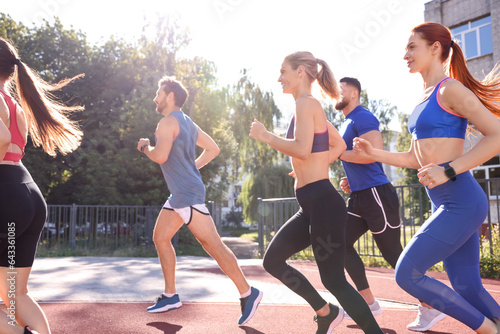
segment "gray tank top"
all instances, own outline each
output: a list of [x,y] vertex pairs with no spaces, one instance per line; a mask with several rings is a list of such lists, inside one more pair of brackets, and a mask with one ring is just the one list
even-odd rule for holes
[[201,175],[195,164],[196,154],[196,143],[198,136],[198,129],[191,119],[181,111],[180,110],[170,113],[178,119],[179,127],[179,132],[174,141],[167,161],[160,165],[163,174],[171,194],[168,200],[173,208],[182,208],[197,204],[204,204],[206,190],[201,178]]

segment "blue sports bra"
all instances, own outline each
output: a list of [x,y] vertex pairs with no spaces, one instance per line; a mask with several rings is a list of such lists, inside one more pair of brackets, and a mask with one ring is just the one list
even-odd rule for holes
[[464,139],[468,122],[467,119],[450,111],[445,109],[440,103],[438,97],[438,93],[442,83],[450,79],[449,76],[438,83],[430,96],[424,101],[417,105],[408,120],[408,128],[414,140],[429,138],[445,137],[450,138],[459,138]]
[[[328,126],[325,131],[321,133],[315,133],[314,136],[312,148],[312,153],[322,152],[330,150],[329,149],[329,141]],[[293,116],[289,126],[288,129],[286,137],[288,139],[294,139],[294,130],[295,116]]]

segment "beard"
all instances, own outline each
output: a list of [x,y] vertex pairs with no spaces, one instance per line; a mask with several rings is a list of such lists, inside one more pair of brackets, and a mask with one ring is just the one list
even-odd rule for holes
[[336,103],[335,108],[335,109],[340,111],[344,109],[349,103],[351,101],[348,101],[344,99]]
[[159,104],[158,106],[157,104],[156,111],[158,114],[162,114],[162,113],[166,106],[161,104]]

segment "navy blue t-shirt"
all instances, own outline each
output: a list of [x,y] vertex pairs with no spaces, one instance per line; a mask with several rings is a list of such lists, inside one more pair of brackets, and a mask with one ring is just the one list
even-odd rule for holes
[[[342,161],[343,166],[348,180],[351,191],[357,191],[389,183],[389,181],[383,170],[382,164],[379,162],[368,164],[361,164]],[[379,121],[369,110],[359,105],[346,116],[341,128],[339,132],[347,146],[347,150],[352,150],[353,144],[353,139],[373,130],[379,131]]]

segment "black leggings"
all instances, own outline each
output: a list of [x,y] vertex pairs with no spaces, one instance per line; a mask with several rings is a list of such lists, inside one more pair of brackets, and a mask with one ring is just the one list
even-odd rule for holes
[[346,311],[366,333],[382,333],[368,306],[360,294],[347,282],[344,271],[345,241],[345,228],[347,217],[346,205],[329,180],[319,180],[296,190],[296,197],[301,207],[299,211],[282,226],[272,240],[265,254],[263,265],[266,270],[293,291],[305,299],[312,307],[316,311],[324,307],[327,303],[305,277],[298,271],[285,261],[292,255],[312,245],[313,252],[318,266],[323,285],[333,294]]
[[33,263],[39,238],[46,219],[47,209],[46,204],[38,187],[34,182],[26,168],[18,165],[0,165],[0,267],[31,267]]

